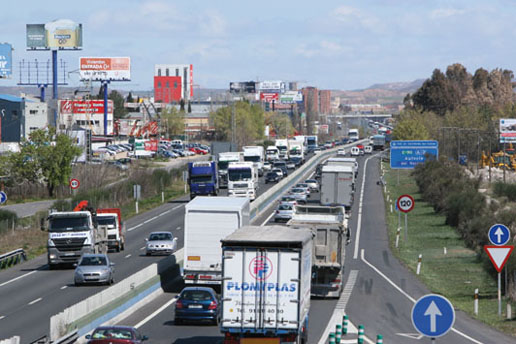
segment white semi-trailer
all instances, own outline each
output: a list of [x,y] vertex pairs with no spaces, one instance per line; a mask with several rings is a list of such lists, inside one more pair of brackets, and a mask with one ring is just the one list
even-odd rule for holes
[[352,206],[354,198],[354,166],[322,166],[321,181],[320,204],[326,206],[336,206],[340,205],[346,207],[348,210]]
[[265,155],[263,146],[244,146],[243,149],[243,155],[244,161],[251,162],[253,162],[258,171],[259,176],[263,176],[263,164],[265,160]]

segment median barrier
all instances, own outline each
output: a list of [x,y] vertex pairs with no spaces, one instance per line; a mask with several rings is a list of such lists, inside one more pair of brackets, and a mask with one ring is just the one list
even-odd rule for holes
[[19,336],[15,336],[7,339],[1,340],[0,339],[0,344],[20,344],[20,338]]
[[250,219],[252,220],[274,203],[272,201],[278,198],[282,195],[291,187],[297,183],[309,172],[315,168],[318,164],[339,150],[349,148],[358,144],[367,142],[369,140],[365,139],[348,144],[330,149],[313,156],[299,168],[293,172],[287,177],[261,195],[252,202],[250,208]]
[[26,260],[26,255],[24,250],[20,248],[20,249],[15,250],[2,255],[0,255],[0,269],[8,268],[12,266],[22,262]]
[[83,336],[100,325],[111,321],[115,318],[120,318],[121,314],[129,313],[132,307],[138,306],[142,303],[148,302],[148,297],[157,296],[162,290],[163,281],[162,276],[168,275],[171,270],[177,268],[177,264],[181,263],[183,259],[183,250],[181,249],[169,257],[158,262],[152,264],[110,287],[78,303],[51,317],[50,322],[50,340],[55,341],[75,331],[79,337]]

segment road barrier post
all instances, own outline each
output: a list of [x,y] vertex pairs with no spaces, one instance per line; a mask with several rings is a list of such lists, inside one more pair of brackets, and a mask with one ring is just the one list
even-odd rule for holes
[[393,206],[391,201],[390,206],[390,212],[393,213]]
[[349,316],[345,315],[343,317],[342,323],[343,335],[347,335],[348,329],[348,317]]
[[447,255],[447,249],[448,248],[444,247],[444,255]]
[[475,289],[474,300],[474,312],[475,316],[478,316],[478,288]]
[[398,248],[399,246],[399,241],[401,228],[399,227],[398,226],[397,231],[395,243],[395,247]]
[[512,320],[512,310],[511,305],[508,301],[506,308],[506,316],[507,320]]
[[331,332],[329,335],[329,344],[336,344],[335,341],[335,333]]
[[381,335],[377,335],[377,339],[376,344],[383,344],[383,336]]
[[337,324],[335,334],[336,344],[340,344],[342,335],[342,329],[341,324]]
[[358,332],[358,338],[357,343],[359,344],[363,344],[364,342],[364,327],[363,325],[359,325]]
[[137,215],[139,213],[138,202],[137,200],[135,203],[135,211]]
[[420,273],[421,268],[422,254],[419,254],[417,268],[416,274],[419,275]]

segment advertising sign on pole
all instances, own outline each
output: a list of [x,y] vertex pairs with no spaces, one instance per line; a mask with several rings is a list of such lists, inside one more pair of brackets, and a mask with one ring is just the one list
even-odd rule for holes
[[278,93],[260,93],[260,100],[262,100],[266,102],[270,103],[273,101],[278,101],[279,97]]
[[[104,100],[59,100],[59,106],[60,114],[104,114]],[[108,104],[108,113],[113,113],[113,101],[109,99]]]
[[301,92],[295,91],[288,91],[280,95],[280,103],[285,104],[294,104],[298,102],[302,102],[303,100],[303,96]]
[[428,140],[418,141],[411,140],[409,141],[392,141],[390,145],[391,148],[390,153],[390,167],[393,169],[413,169],[417,164],[425,162],[428,154],[438,159],[438,141],[432,141]]
[[113,81],[130,81],[131,77],[130,70],[130,57],[80,57],[79,72],[81,80],[104,81],[108,80]]
[[144,142],[144,150],[149,151],[157,151],[158,149],[158,140],[149,140]]
[[12,48],[11,44],[5,43],[0,43],[0,78],[10,78],[12,74]]
[[500,137],[500,143],[507,143],[516,142],[516,119],[500,119],[499,125]]
[[82,25],[66,19],[59,19],[46,24],[26,24],[26,36],[27,48],[32,50],[36,49],[43,50],[74,50],[82,48]]
[[260,90],[265,91],[269,90],[273,92],[279,92],[283,90],[284,91],[285,86],[284,82],[280,81],[261,81],[259,85]]

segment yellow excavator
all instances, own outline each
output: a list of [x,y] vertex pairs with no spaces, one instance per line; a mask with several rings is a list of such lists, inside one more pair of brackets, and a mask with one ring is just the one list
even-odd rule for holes
[[505,151],[501,151],[494,153],[489,154],[491,155],[486,155],[483,150],[480,162],[480,167],[483,168],[488,166],[500,168],[510,169],[516,171],[516,157],[515,150],[513,146],[511,142],[508,147]]

